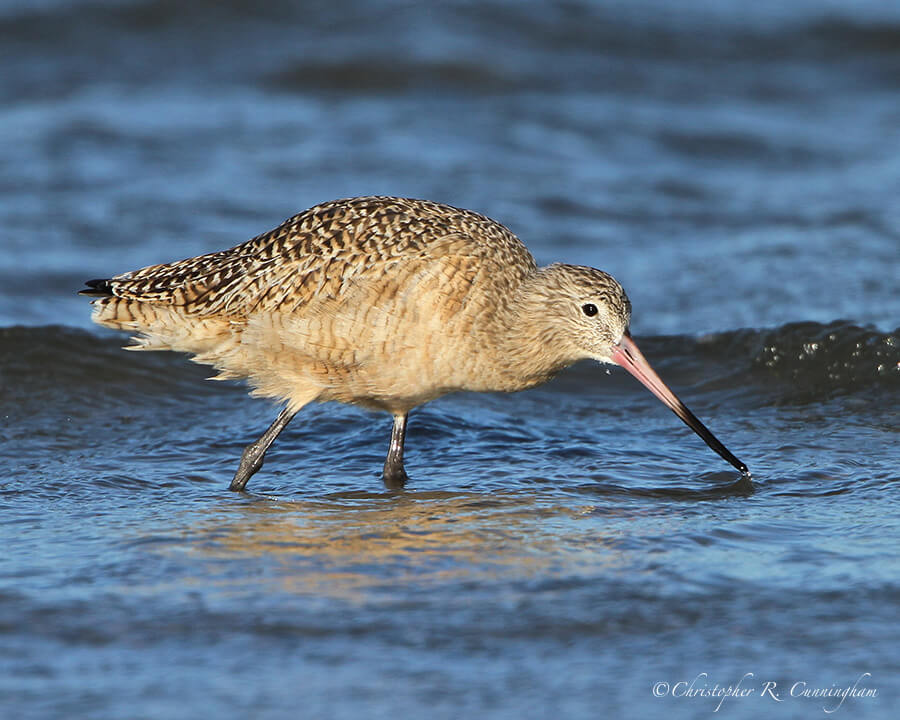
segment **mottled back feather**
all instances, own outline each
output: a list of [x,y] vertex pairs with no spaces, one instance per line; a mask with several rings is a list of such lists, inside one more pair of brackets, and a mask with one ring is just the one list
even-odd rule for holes
[[508,280],[518,283],[536,264],[525,246],[507,228],[477,213],[427,201],[386,197],[364,197],[323,203],[289,219],[276,228],[230,249],[163,265],[155,265],[113,277],[109,282],[113,295],[137,301],[179,306],[191,314],[245,317],[260,311],[295,311],[305,302],[322,296],[339,297],[351,283],[369,278],[379,278],[407,262],[430,262],[446,255],[477,258],[507,269],[521,269]]

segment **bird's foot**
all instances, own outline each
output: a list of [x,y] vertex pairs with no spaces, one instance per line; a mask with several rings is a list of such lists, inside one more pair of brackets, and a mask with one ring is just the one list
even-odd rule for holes
[[398,469],[386,467],[382,476],[382,480],[386,488],[390,490],[399,490],[404,488],[406,483],[409,479],[405,471],[402,467]]
[[261,452],[257,443],[253,443],[246,447],[242,454],[239,466],[230,484],[229,489],[236,492],[243,491],[250,478],[254,474],[263,466],[264,460],[264,451]]

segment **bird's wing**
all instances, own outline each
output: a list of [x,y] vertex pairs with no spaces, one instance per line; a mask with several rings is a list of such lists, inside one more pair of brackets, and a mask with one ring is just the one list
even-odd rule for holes
[[296,312],[302,308],[352,296],[377,295],[378,285],[395,286],[384,279],[392,275],[413,276],[430,271],[445,272],[447,266],[481,263],[504,273],[514,282],[534,268],[534,260],[522,243],[505,227],[478,214],[430,202],[395,198],[358,198],[319,205],[289,219],[276,228],[231,249],[122,274],[107,281],[112,295],[139,302],[179,306],[182,312],[203,316],[215,315],[240,319],[258,312]]

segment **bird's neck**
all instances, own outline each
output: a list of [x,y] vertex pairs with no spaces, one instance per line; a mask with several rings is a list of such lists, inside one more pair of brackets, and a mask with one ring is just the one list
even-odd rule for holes
[[571,343],[556,320],[551,295],[546,288],[546,267],[525,279],[514,295],[507,312],[503,313],[504,321],[498,334],[502,337],[501,346],[509,377],[517,379],[521,389],[535,386],[548,380],[580,358],[572,348]]

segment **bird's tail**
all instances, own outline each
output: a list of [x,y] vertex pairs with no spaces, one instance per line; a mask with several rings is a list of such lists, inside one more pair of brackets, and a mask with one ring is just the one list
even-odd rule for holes
[[169,350],[189,353],[196,356],[198,361],[217,364],[209,355],[217,356],[232,339],[234,329],[229,319],[221,316],[200,316],[190,312],[185,306],[143,299],[133,296],[121,296],[116,294],[115,278],[91,280],[86,282],[87,287],[78,293],[94,298],[92,316],[93,321],[105,327],[134,333],[128,350]]
[[86,281],[85,283],[88,287],[79,291],[80,295],[95,297],[105,297],[114,295],[110,279],[95,279]]

